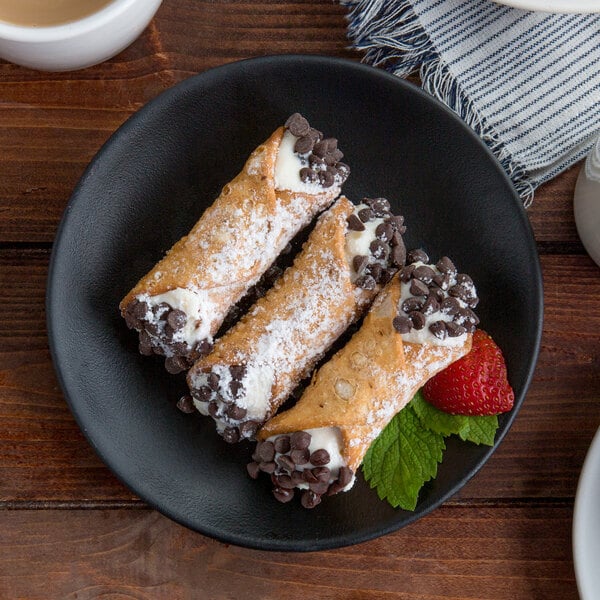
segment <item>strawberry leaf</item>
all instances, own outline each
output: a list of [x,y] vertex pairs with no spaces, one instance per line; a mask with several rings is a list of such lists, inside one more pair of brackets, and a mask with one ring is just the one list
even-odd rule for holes
[[363,462],[363,472],[366,480],[372,488],[375,488],[380,499],[386,499],[392,506],[410,510],[415,510],[419,492],[425,482],[436,476],[438,463],[441,462],[445,445],[443,435],[425,428],[410,404],[395,416],[371,445]]
[[498,427],[498,421],[497,416],[473,416],[453,415],[444,412],[433,406],[425,400],[419,391],[412,400],[410,405],[418,416],[423,427],[444,436],[457,435],[463,440],[490,446],[494,444],[495,435]]

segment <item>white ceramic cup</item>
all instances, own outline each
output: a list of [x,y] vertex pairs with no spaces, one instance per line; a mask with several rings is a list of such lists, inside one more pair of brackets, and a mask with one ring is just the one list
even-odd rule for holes
[[66,71],[80,69],[100,63],[117,54],[133,42],[147,26],[163,0],[115,0],[95,13],[78,20],[54,26],[33,27],[14,25],[0,22],[0,58],[30,68],[47,71]]
[[600,266],[600,137],[587,158],[579,174],[574,193],[574,217],[579,236],[586,250],[593,260]]

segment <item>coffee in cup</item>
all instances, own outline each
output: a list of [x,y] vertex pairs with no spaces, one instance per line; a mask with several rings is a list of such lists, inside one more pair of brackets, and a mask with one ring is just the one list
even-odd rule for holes
[[44,27],[58,25],[78,20],[88,16],[98,11],[112,2],[114,0],[0,0],[0,21],[10,24],[28,27]]

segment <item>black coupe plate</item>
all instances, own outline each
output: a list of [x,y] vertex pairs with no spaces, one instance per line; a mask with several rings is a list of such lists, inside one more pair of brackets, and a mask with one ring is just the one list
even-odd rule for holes
[[495,159],[474,133],[448,109],[417,88],[378,69],[343,60],[304,56],[278,56],[243,61],[205,72],[166,91],[127,121],[97,154],[78,185],[65,212],[55,244],[50,271],[47,302],[51,351],[64,393],[79,424],[100,457],[128,487],[148,503],[177,522],[222,541],[255,548],[303,551],[337,547],[367,540],[395,530],[424,515],[453,494],[480,468],[494,450],[450,439],[438,477],[423,488],[415,513],[392,509],[359,476],[353,491],[329,498],[310,512],[295,502],[283,505],[272,498],[268,478],[253,482],[245,470],[252,449],[248,444],[229,446],[216,435],[212,419],[181,413],[174,404],[186,389],[184,378],[167,375],[160,359],[138,355],[136,335],[127,329],[117,310],[120,299],[178,238],[186,233],[227,182],[241,169],[248,154],[293,112],[302,112],[314,126],[338,138],[352,171],[344,192],[351,198],[385,196],[407,219],[406,247],[424,247],[434,260],[446,253],[476,281],[481,302],[478,311],[483,325],[503,348],[516,398],[515,410],[501,418],[497,443],[502,439],[522,403],[537,357],[542,325],[542,285],[538,258],[528,219],[512,186]]

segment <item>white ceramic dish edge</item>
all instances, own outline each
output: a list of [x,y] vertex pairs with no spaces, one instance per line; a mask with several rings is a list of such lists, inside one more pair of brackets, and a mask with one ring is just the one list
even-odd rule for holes
[[532,11],[555,13],[593,13],[600,12],[600,1],[596,0],[494,0],[498,3],[521,9]]
[[600,573],[597,562],[600,550],[600,427],[594,437],[583,465],[576,493],[573,522],[573,554],[577,584],[581,600],[597,600],[600,596]]

